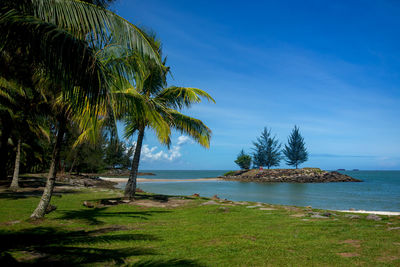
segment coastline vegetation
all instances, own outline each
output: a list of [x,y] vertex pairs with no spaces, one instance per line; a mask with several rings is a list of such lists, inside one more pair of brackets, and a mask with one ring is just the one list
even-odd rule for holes
[[[183,132],[205,147],[209,146],[211,131],[202,121],[181,114],[179,110],[200,102],[202,98],[214,101],[205,91],[196,88],[166,87],[166,78],[170,71],[161,55],[161,44],[155,37],[109,10],[110,0],[55,0],[43,1],[3,0],[0,5],[0,31],[3,37],[0,41],[0,103],[0,180],[7,180],[10,172],[14,173],[11,189],[17,191],[20,170],[33,172],[48,171],[48,177],[41,200],[31,216],[36,219],[41,218],[47,213],[54,189],[57,173],[64,170],[97,172],[110,167],[131,167],[131,173],[126,192],[127,198],[133,198],[136,186],[131,186],[136,178],[144,129],[149,127],[155,130],[161,142],[169,147],[171,128]],[[125,121],[127,138],[138,132],[137,148],[123,146],[118,139],[116,121]]]

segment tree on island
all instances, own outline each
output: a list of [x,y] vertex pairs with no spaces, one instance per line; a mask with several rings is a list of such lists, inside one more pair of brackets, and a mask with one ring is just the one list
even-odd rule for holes
[[279,166],[280,162],[282,158],[281,153],[281,145],[277,139],[271,135],[271,131],[265,127],[260,137],[258,137],[256,142],[253,142],[254,146],[253,160],[253,164],[258,167],[265,166],[269,169],[274,166]]
[[246,155],[244,151],[243,148],[237,157],[237,158],[234,162],[242,169],[250,169],[251,164],[252,160],[251,156],[247,154]]
[[285,160],[288,165],[293,166],[297,169],[299,164],[300,165],[308,160],[308,153],[305,147],[305,144],[304,139],[301,135],[297,126],[295,126],[290,135],[288,139],[288,143],[283,150],[283,152],[285,156]]

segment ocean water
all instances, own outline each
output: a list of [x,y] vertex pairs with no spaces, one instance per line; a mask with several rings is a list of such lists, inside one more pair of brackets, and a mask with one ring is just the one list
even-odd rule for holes
[[[211,197],[216,194],[221,198],[237,201],[252,201],[268,203],[301,206],[312,206],[313,208],[330,209],[334,210],[339,209],[355,209],[389,211],[400,211],[400,171],[343,171],[343,173],[362,180],[365,182],[357,183],[331,183],[299,184],[283,183],[267,184],[226,181],[162,182],[146,182],[138,183],[138,187],[146,191],[160,194],[179,195],[191,195],[198,192],[201,196]],[[144,178],[163,179],[186,179],[207,178],[216,177],[226,172],[225,170],[217,171],[148,171],[156,174],[156,176],[140,176]],[[124,183],[118,186],[123,187]]]

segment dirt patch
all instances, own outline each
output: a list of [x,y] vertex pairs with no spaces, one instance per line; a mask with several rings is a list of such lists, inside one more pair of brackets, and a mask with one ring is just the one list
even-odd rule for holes
[[303,217],[306,215],[304,214],[293,214],[289,216],[293,217]]
[[302,212],[303,210],[299,208],[295,207],[287,206],[283,206],[284,209],[290,211],[298,212]]
[[16,220],[12,221],[9,221],[1,223],[0,224],[1,225],[8,225],[6,226],[17,224],[21,222],[20,220]]
[[384,262],[388,262],[400,259],[400,256],[389,255],[385,255],[383,256],[379,258],[378,257],[378,261]]
[[264,208],[259,208],[259,210],[268,211],[275,210],[277,209],[271,208],[266,208],[262,207]]
[[48,255],[44,253],[40,253],[33,251],[21,251],[21,257],[18,259],[23,262],[28,261],[33,261],[42,258],[43,258]]
[[356,257],[361,256],[357,253],[351,252],[344,252],[342,253],[337,253],[339,256],[347,258],[352,257]]
[[149,207],[168,208],[173,208],[186,205],[187,204],[193,201],[194,200],[188,199],[170,199],[167,201],[161,201],[163,202],[152,200],[137,200],[130,203],[132,205],[140,206],[145,207]]
[[361,241],[360,240],[356,240],[348,239],[350,240],[345,240],[339,243],[342,244],[347,244],[352,246],[356,248],[358,248],[362,245],[360,245]]
[[207,242],[206,243],[207,246],[218,246],[223,245],[227,243],[226,241],[223,241],[219,239],[213,239],[211,240],[210,240]]
[[243,235],[242,237],[243,239],[247,239],[252,241],[256,241],[258,239],[254,236],[248,235]]

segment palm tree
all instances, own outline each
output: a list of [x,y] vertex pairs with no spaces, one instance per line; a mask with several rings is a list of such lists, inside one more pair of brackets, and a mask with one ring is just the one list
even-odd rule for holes
[[[125,124],[125,138],[131,137],[137,131],[138,135],[129,178],[125,190],[125,197],[131,199],[134,197],[136,189],[136,182],[139,165],[143,139],[147,128],[154,130],[160,142],[169,147],[171,142],[170,137],[171,133],[171,129],[175,129],[190,136],[201,145],[208,148],[211,135],[211,130],[200,120],[182,114],[178,110],[189,107],[194,103],[199,103],[203,97],[210,101],[215,102],[213,98],[204,91],[196,88],[189,88],[172,86],[167,88],[167,75],[169,72],[169,67],[159,68],[154,60],[146,56],[137,55],[132,55],[133,60],[132,64],[136,70],[134,73],[135,86],[131,85],[126,89],[125,93],[130,94],[139,93],[146,101],[148,109],[141,114],[137,112],[128,111],[121,116]],[[154,36],[147,36],[157,50],[161,58],[161,43],[156,40]],[[149,109],[152,114],[147,114]],[[163,62],[164,66],[166,61],[164,58]]]
[[[28,87],[35,83],[34,78],[38,72],[50,77],[56,86],[54,88],[46,87],[48,90],[55,89],[54,95],[60,97],[65,101],[69,101],[69,105],[63,107],[56,117],[57,121],[57,133],[48,177],[43,195],[38,206],[30,218],[38,218],[43,217],[51,198],[64,134],[68,120],[71,117],[66,114],[77,113],[89,108],[92,115],[96,117],[98,106],[109,100],[107,96],[110,85],[109,75],[97,56],[97,50],[113,43],[117,44],[127,49],[131,49],[147,55],[157,61],[159,57],[142,33],[137,27],[110,11],[90,3],[74,0],[33,0],[29,1],[19,0],[3,0],[0,4],[0,34],[7,37],[0,39],[0,68],[7,70],[0,74],[4,79],[16,81]],[[21,65],[30,66],[20,71]],[[93,1],[99,3],[104,3],[109,1]]]
[[0,109],[4,112],[8,112],[13,122],[13,126],[11,130],[16,148],[16,155],[13,176],[10,188],[12,190],[16,190],[19,188],[18,184],[19,168],[20,164],[21,148],[24,139],[30,134],[35,134],[38,138],[45,136],[48,140],[48,134],[44,126],[43,114],[45,114],[47,110],[47,105],[40,94],[36,91],[30,88],[23,87],[16,83],[10,82],[0,77]]

